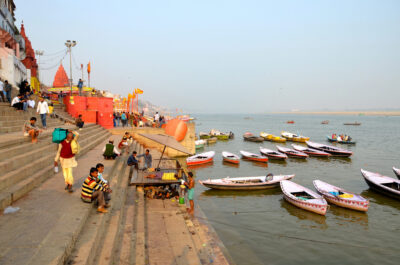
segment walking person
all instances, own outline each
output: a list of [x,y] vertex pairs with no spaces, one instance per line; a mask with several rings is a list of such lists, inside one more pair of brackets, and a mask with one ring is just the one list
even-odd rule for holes
[[85,180],[82,185],[81,198],[84,202],[91,203],[97,200],[98,207],[96,212],[105,213],[109,212],[105,208],[109,208],[109,204],[106,201],[106,197],[110,198],[109,195],[113,191],[109,188],[108,184],[98,178],[99,172],[97,168],[91,168],[89,176]]
[[120,127],[121,116],[119,112],[118,113],[117,111],[116,116],[117,127]]
[[79,136],[78,132],[74,131],[72,133],[69,129],[68,131],[66,139],[61,142],[58,146],[58,150],[55,159],[54,166],[58,166],[58,161],[60,161],[61,165],[66,186],[65,189],[70,192],[74,192],[72,188],[74,183],[73,172],[73,167],[77,167],[77,163],[75,159],[75,155],[72,151],[71,143],[73,140],[77,140]]
[[39,102],[37,108],[37,113],[41,114],[40,115],[43,128],[46,129],[47,127],[46,120],[46,116],[48,112],[49,114],[49,109],[48,105],[46,101],[45,102],[43,97],[42,97]]
[[1,79],[0,80],[0,95],[2,99],[3,102],[6,102],[4,92],[4,87],[5,85]]
[[191,172],[189,172],[188,175],[188,182],[185,182],[185,184],[187,187],[188,188],[187,195],[190,205],[190,208],[187,208],[188,213],[192,215],[194,214],[194,192],[195,182],[193,177],[193,173]]
[[79,91],[79,96],[82,96],[83,83],[82,79],[79,79],[77,87],[78,87]]
[[127,116],[125,112],[124,111],[121,115],[122,127],[125,127],[127,123]]

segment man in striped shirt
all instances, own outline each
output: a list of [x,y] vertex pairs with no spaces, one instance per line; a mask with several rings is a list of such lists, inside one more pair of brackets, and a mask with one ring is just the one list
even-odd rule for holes
[[85,202],[91,203],[97,199],[98,205],[97,211],[101,213],[105,213],[109,212],[104,208],[108,208],[110,206],[105,202],[106,193],[110,193],[113,191],[109,188],[108,184],[98,178],[98,169],[94,168],[90,168],[90,174],[85,180],[82,185],[81,199]]

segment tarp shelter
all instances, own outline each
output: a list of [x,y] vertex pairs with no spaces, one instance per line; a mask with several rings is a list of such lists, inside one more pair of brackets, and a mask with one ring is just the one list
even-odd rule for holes
[[173,137],[168,135],[156,134],[138,134],[141,136],[145,137],[158,143],[164,145],[164,146],[160,159],[159,163],[157,167],[160,165],[163,155],[165,151],[166,147],[168,147],[189,155],[193,154],[189,151],[182,145]]

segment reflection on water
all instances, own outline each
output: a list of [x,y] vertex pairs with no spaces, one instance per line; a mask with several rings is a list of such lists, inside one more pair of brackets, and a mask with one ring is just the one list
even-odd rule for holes
[[368,213],[364,212],[357,211],[340,207],[331,204],[330,206],[329,213],[335,215],[338,224],[349,223],[354,223],[358,224],[362,226],[368,227]]
[[268,167],[268,163],[256,161],[243,158],[242,160],[246,162],[246,163],[250,163],[254,166],[261,167]]
[[400,201],[397,200],[388,196],[382,194],[376,191],[370,189],[366,189],[360,194],[363,196],[369,199],[370,200],[370,204],[373,203],[381,205],[387,206],[400,210]]
[[240,167],[240,163],[238,164],[231,163],[229,162],[224,161],[222,162],[224,166],[236,168],[239,168]]
[[[279,201],[281,202],[281,207],[285,209],[289,214],[296,217],[300,220],[307,220],[311,221],[320,225],[322,225],[317,228],[324,229],[328,227],[326,223],[326,217],[297,207],[289,203],[283,198]],[[309,227],[314,227],[314,225],[312,226]]]
[[193,170],[204,168],[205,168],[213,166],[214,162],[213,161],[205,164],[193,165],[188,166],[188,169],[190,170],[194,169]]

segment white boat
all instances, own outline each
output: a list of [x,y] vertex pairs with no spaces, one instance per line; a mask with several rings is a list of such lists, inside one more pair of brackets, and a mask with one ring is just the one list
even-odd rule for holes
[[307,158],[308,156],[307,154],[296,150],[280,146],[276,146],[279,152],[283,153],[290,157],[301,158]]
[[393,167],[393,170],[397,177],[400,179],[400,169]]
[[329,153],[333,156],[348,157],[352,155],[352,151],[328,145],[318,143],[309,141],[306,141],[307,146],[311,148],[315,149]]
[[360,195],[343,189],[322,181],[320,180],[314,180],[313,182],[314,186],[319,193],[323,195],[323,196],[328,202],[342,207],[365,212],[368,210],[369,204],[369,200],[365,198]]
[[298,184],[288,180],[284,180],[279,183],[284,194],[284,198],[290,203],[300,208],[322,215],[325,215],[328,208],[329,207],[326,200],[322,196],[311,190]]
[[240,151],[240,155],[241,154],[243,158],[250,160],[259,162],[263,162],[267,163],[268,161],[268,157],[263,156],[256,154],[245,151]]
[[215,156],[215,152],[214,151],[211,151],[207,152],[195,155],[187,158],[186,161],[188,166],[198,165],[201,164],[208,163],[213,161],[213,157]]
[[326,152],[311,148],[298,145],[294,144],[292,144],[292,147],[297,151],[299,151],[305,153],[310,156],[326,157],[330,157],[332,155]]
[[225,151],[222,152],[223,160],[223,161],[231,163],[238,164],[240,163],[240,157],[235,154]]
[[196,140],[195,143],[195,148],[198,149],[203,148],[204,146],[207,142],[206,140],[202,139],[198,140]]
[[396,179],[386,176],[384,176],[378,173],[371,172],[361,169],[361,171],[362,175],[369,186],[372,189],[383,194],[391,197],[400,200],[400,180]]
[[261,147],[260,148],[260,152],[261,154],[266,156],[270,159],[281,160],[287,159],[288,157],[287,155],[278,151],[273,150]]
[[272,175],[270,176],[265,176],[243,177],[232,178],[228,177],[219,179],[210,179],[202,181],[199,181],[199,183],[209,188],[215,189],[226,190],[258,190],[274,188],[279,186],[280,181],[284,180],[288,180],[292,179],[295,175]]

